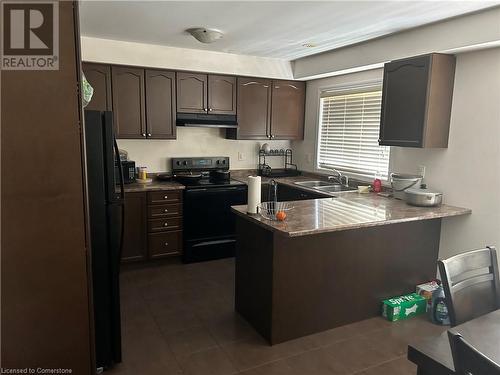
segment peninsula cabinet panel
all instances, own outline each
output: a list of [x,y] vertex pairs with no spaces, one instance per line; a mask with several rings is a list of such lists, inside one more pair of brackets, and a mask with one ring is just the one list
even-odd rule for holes
[[207,103],[208,105],[207,99],[208,91],[207,87],[208,81],[208,76],[205,74],[177,72],[177,112],[188,113],[208,113]]
[[454,55],[436,54],[431,54],[407,59],[399,60],[385,64],[384,74],[379,145],[425,148],[439,147],[444,148],[448,146],[448,139],[455,69],[455,59]]
[[112,111],[111,81],[111,68],[109,65],[89,63],[83,63],[82,66],[83,71],[87,80],[93,88],[93,94],[91,100],[85,109],[87,110],[108,111]]
[[147,256],[147,228],[146,193],[141,192],[137,193],[125,193],[125,209],[124,232],[122,254],[121,260],[125,262],[145,260]]
[[236,77],[216,75],[208,75],[208,112],[211,114],[220,114],[235,115],[237,103],[236,102]]
[[176,139],[176,102],[175,79],[175,72],[155,70],[145,70],[146,88],[146,120],[147,138],[164,139]]
[[118,67],[112,66],[112,82],[113,104],[114,119],[116,134],[116,138],[146,138],[145,100],[144,70],[142,69],[127,67]]
[[247,78],[241,77],[237,79],[237,113],[238,125],[237,129],[228,129],[226,133],[227,137],[233,139],[269,139],[269,134],[271,103],[271,93],[272,81],[267,79],[253,78]]
[[270,135],[271,139],[285,139],[296,140],[303,139],[304,133],[305,88],[305,83],[297,81],[273,81],[272,90],[272,103]]

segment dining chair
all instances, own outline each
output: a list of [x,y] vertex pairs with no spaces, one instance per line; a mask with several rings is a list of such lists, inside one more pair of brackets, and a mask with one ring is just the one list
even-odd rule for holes
[[455,326],[462,323],[500,308],[500,290],[498,264],[496,250],[493,246],[488,247],[463,253],[444,260],[439,260],[438,263],[439,270],[447,303],[451,326]]
[[449,331],[447,331],[450,344],[455,371],[456,375],[500,375],[500,365],[494,362],[467,342],[460,334]]

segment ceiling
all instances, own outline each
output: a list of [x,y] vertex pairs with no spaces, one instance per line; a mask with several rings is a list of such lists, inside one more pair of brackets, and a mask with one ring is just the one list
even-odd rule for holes
[[[500,0],[492,1],[266,1],[97,1],[83,0],[80,7],[81,33],[85,36],[162,45],[176,47],[198,49],[291,60],[359,42],[500,4]],[[183,30],[198,26],[215,28],[224,32],[224,38],[208,45],[200,43]],[[307,43],[316,45],[312,48],[304,47]]]

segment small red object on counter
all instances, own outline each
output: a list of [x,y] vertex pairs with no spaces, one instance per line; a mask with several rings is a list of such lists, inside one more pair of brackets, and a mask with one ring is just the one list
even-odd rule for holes
[[382,191],[382,183],[380,179],[376,178],[375,178],[373,182],[373,191],[377,193],[378,193]]

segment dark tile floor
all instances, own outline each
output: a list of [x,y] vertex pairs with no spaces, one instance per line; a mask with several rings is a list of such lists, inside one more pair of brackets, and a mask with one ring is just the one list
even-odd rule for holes
[[390,324],[381,318],[374,318],[270,347],[242,318],[233,311],[234,267],[233,258],[215,261],[185,265],[173,262],[124,269],[121,276],[123,363],[114,368],[109,374],[169,375],[174,374],[205,375],[288,375],[367,374],[401,375],[417,373],[415,366],[406,359],[407,342],[411,339],[440,333],[444,329],[419,318]]

